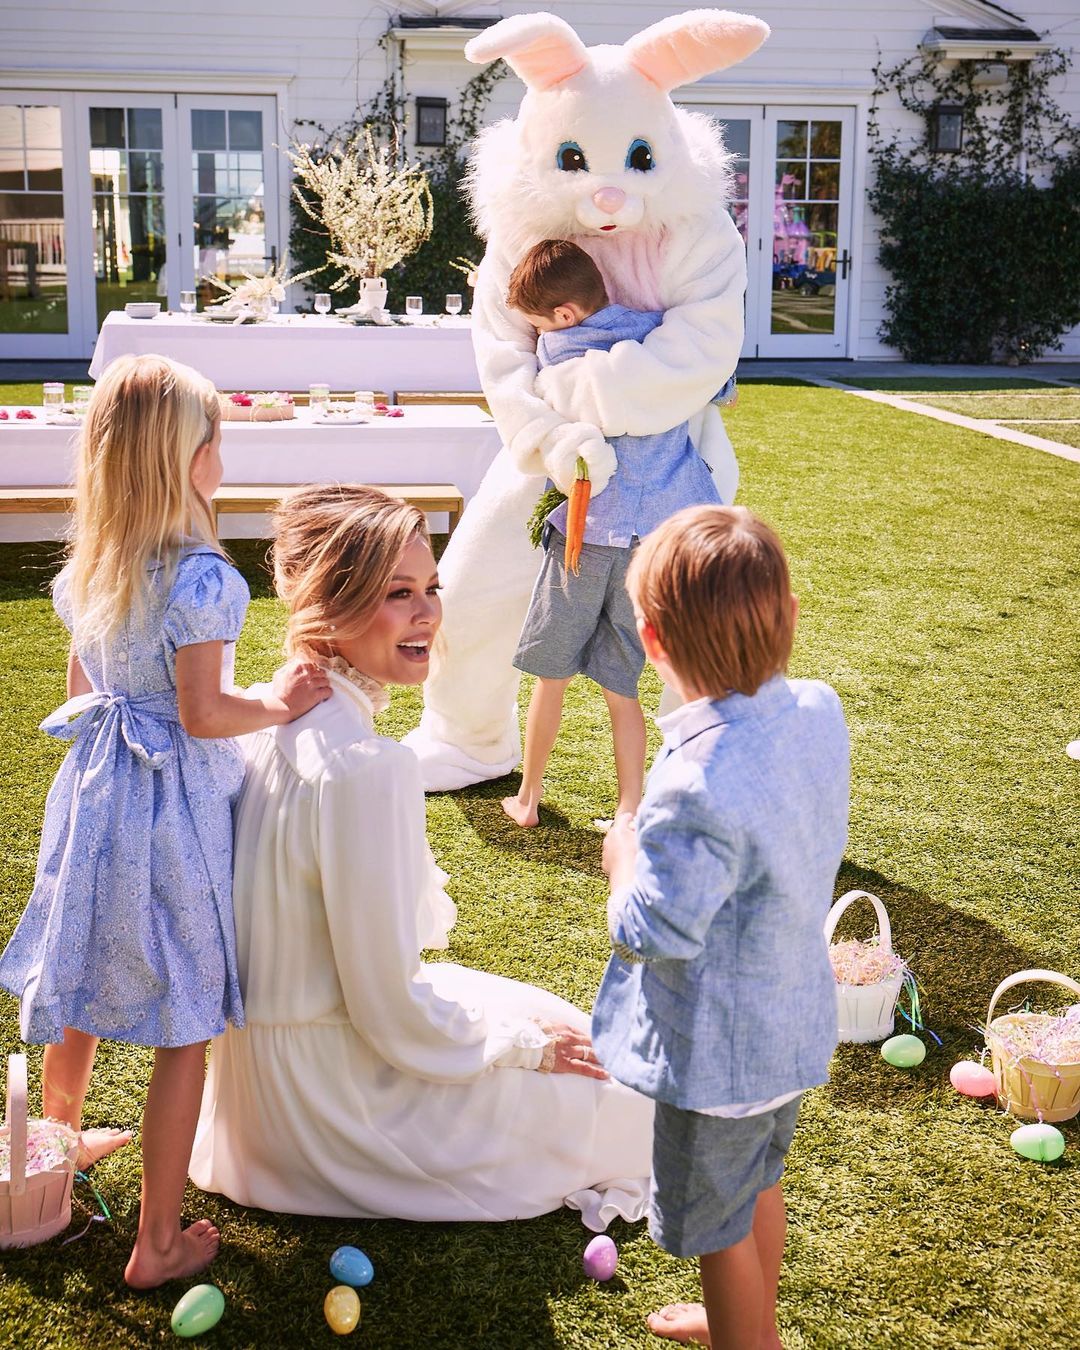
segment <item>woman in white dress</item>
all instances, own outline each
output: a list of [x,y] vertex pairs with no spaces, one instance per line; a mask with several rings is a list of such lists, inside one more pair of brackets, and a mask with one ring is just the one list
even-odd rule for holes
[[333,696],[293,724],[245,738],[246,777],[236,814],[234,894],[239,971],[247,1025],[215,1039],[191,1168],[195,1185],[265,1209],[326,1216],[493,1221],[532,1217],[568,1204],[597,1232],[617,1215],[636,1220],[646,1208],[651,1153],[652,1102],[607,1079],[593,1057],[586,1014],[542,989],[446,963],[422,963],[421,948],[444,947],[456,914],[425,841],[425,813],[419,766],[411,751],[373,730],[373,713],[385,704],[384,685],[421,683],[442,616],[432,555],[422,513],[371,488],[333,486],[308,488],[286,501],[278,513],[274,580],[289,609],[288,651],[327,665]]

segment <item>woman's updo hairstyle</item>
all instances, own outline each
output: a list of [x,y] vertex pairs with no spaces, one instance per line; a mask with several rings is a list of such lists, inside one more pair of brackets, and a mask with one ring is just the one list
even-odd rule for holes
[[369,486],[329,484],[306,487],[284,499],[274,513],[275,537],[272,554],[276,590],[289,609],[286,645],[287,654],[313,657],[329,655],[337,641],[350,641],[365,632],[383,599],[400,558],[415,537],[429,538],[423,511]]

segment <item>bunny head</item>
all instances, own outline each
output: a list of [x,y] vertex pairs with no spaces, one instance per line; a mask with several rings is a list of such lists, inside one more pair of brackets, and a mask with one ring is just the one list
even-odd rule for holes
[[545,237],[613,236],[628,232],[661,233],[674,219],[712,212],[727,199],[729,158],[710,120],[676,108],[668,94],[673,88],[745,59],[762,43],[770,30],[761,20],[729,11],[697,10],[657,22],[622,45],[586,48],[565,21],[548,13],[517,16],[498,22],[465,46],[467,59],[480,63],[503,57],[528,87],[516,120],[497,124],[482,135],[474,157],[470,184],[474,211],[482,233],[500,232],[520,248]]

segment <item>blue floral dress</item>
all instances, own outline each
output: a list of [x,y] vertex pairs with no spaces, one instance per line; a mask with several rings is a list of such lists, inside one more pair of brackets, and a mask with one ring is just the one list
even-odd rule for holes
[[[180,549],[170,585],[162,562],[152,562],[148,602],[141,617],[133,613],[109,640],[78,649],[78,657],[94,691],[70,700],[40,724],[48,734],[74,742],[47,797],[34,891],[0,961],[0,986],[19,997],[21,1035],[28,1042],[58,1042],[65,1026],[110,1039],[157,1047],[177,1047],[205,1040],[243,1022],[232,907],[232,806],[243,780],[242,758],[235,740],[191,738],[179,722],[174,664],[178,647],[223,639],[223,688],[231,688],[234,649],[250,596],[243,577],[212,548],[199,544]],[[70,631],[73,622],[65,572],[55,586],[54,606]]]

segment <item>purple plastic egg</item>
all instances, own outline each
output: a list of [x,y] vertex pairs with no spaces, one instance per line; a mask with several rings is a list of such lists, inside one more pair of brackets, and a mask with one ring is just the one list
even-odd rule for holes
[[971,1061],[960,1061],[953,1065],[950,1071],[950,1082],[959,1093],[968,1097],[979,1098],[996,1095],[996,1084],[994,1075],[990,1069]]
[[583,1255],[583,1271],[588,1277],[601,1282],[611,1279],[615,1272],[618,1260],[617,1246],[612,1239],[604,1235],[599,1235],[589,1242]]

